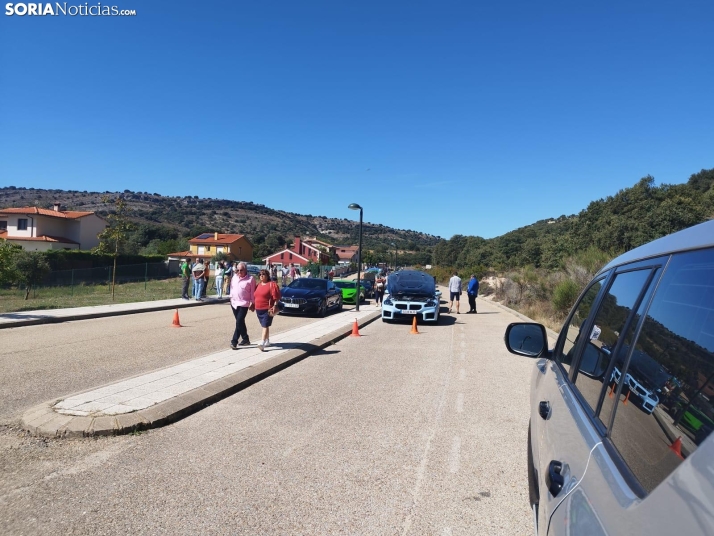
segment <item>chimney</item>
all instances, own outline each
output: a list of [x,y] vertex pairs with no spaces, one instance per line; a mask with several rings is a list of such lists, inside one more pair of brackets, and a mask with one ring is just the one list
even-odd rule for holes
[[293,249],[296,253],[301,255],[302,254],[301,249],[301,237],[299,236],[295,236],[294,239]]
[[218,234],[216,231],[214,234],[214,238],[217,242],[218,238]]
[[59,212],[61,209],[61,204],[59,202],[55,202],[53,205],[53,207],[54,211]]

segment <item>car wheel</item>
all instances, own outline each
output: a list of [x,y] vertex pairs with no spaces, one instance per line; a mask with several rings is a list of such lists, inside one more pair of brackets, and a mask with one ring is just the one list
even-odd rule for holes
[[327,310],[327,304],[326,299],[322,300],[318,308],[317,315],[319,318],[323,318],[326,316]]
[[339,304],[337,308],[337,311],[340,312],[343,310],[343,301],[341,297],[339,300]]

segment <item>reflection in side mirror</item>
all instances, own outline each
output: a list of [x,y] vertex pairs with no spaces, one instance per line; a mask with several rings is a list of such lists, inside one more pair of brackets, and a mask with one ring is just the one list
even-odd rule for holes
[[509,325],[506,331],[505,337],[505,341],[507,348],[511,353],[531,357],[540,357],[547,349],[547,338],[544,326],[540,324],[530,323],[515,323]]

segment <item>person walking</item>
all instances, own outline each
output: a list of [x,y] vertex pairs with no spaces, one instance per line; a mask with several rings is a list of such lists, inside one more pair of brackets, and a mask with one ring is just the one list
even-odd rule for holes
[[239,346],[248,346],[250,342],[245,321],[248,311],[255,311],[254,295],[256,286],[255,279],[247,272],[247,266],[245,262],[239,262],[235,267],[231,282],[230,295],[230,303],[236,322],[235,330],[230,344],[231,348],[235,350]]
[[215,285],[217,293],[217,298],[222,298],[223,294],[224,270],[224,262],[220,260],[215,270]]
[[479,287],[479,283],[475,275],[472,274],[467,287],[467,292],[470,309],[466,314],[477,314],[476,305],[476,298],[478,294]]
[[182,279],[182,299],[189,300],[188,290],[191,277],[191,270],[187,259],[184,259],[180,266],[180,272]]
[[449,281],[450,302],[449,307],[449,313],[451,313],[455,300],[456,312],[458,314],[460,314],[459,309],[460,294],[462,293],[462,280],[458,275],[456,271],[454,271],[452,276]]
[[374,293],[375,299],[376,304],[381,307],[385,290],[385,280],[383,275],[380,271],[377,276],[375,280],[375,289]]
[[206,298],[207,296],[207,290],[210,277],[210,261],[205,264],[204,276],[204,280],[202,285],[201,294],[201,298]]
[[268,270],[262,269],[259,274],[259,282],[255,290],[254,296],[255,300],[255,311],[262,328],[262,337],[261,341],[258,345],[258,349],[263,352],[266,347],[270,346],[269,331],[273,318],[278,312],[278,307],[277,303],[281,296],[277,283],[271,280],[271,276]]
[[198,301],[201,301],[204,279],[205,266],[203,263],[202,259],[199,258],[192,268],[194,298]]
[[283,265],[281,272],[282,276],[282,285],[284,288],[287,284],[287,281],[289,273],[289,269],[287,265]]
[[233,274],[233,265],[230,260],[225,263],[223,275],[224,279],[224,284],[223,295],[228,295],[230,290],[230,281]]

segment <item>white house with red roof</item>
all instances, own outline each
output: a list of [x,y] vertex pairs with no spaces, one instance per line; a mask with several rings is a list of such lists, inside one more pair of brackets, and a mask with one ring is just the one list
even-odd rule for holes
[[61,210],[60,203],[55,203],[53,209],[47,209],[34,207],[5,208],[0,210],[0,238],[21,246],[24,250],[35,251],[43,251],[61,249],[69,249],[88,250],[100,244],[97,235],[105,229],[107,225],[106,221],[92,212],[73,211]]

